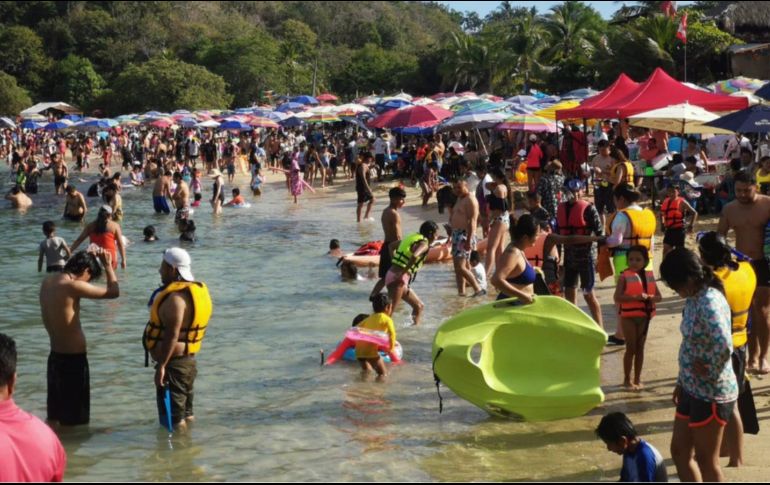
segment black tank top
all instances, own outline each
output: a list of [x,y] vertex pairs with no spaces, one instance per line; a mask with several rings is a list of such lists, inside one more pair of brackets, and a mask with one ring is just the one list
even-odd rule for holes
[[502,198],[498,197],[493,193],[487,196],[488,206],[490,210],[495,210],[505,212],[509,210],[509,206],[507,198]]

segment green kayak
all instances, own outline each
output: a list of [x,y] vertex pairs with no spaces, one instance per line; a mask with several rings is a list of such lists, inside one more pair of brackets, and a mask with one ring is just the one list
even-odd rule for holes
[[608,336],[591,318],[569,302],[560,297],[538,296],[532,305],[519,305],[516,299],[503,300],[464,311],[444,323],[438,330],[434,340],[432,353],[435,373],[445,385],[458,395],[492,414],[530,421],[542,421],[582,416],[602,402],[604,398],[600,385],[600,357]]

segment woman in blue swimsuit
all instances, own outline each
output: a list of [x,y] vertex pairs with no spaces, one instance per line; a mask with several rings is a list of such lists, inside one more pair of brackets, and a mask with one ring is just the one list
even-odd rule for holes
[[533,303],[534,289],[534,284],[536,280],[536,273],[534,269],[529,263],[524,253],[525,249],[535,245],[540,229],[531,215],[525,214],[517,220],[515,226],[511,227],[511,242],[505,250],[498,262],[496,270],[490,282],[500,291],[498,300],[516,297],[523,304]]

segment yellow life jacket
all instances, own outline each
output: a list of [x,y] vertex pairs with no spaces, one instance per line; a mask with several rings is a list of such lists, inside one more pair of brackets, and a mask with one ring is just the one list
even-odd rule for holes
[[612,178],[615,178],[618,170],[620,170],[621,165],[625,165],[626,169],[626,174],[625,179],[620,179],[620,184],[627,183],[633,185],[634,183],[634,169],[633,165],[629,162],[624,162],[613,165],[611,169]]
[[[414,233],[402,240],[394,254],[392,260],[392,264],[402,268],[407,269],[408,264],[413,255],[412,248],[416,243],[428,240],[421,233]],[[408,268],[409,273],[414,274],[421,268],[427,255],[428,251],[425,251],[422,255],[416,262],[412,268]]]
[[[640,211],[624,209],[613,214],[608,223],[609,232],[611,233],[611,225],[618,213],[624,213],[629,220],[631,237],[624,237],[623,241],[619,247],[613,249],[613,254],[624,253],[633,246],[640,245],[646,247],[649,251],[652,246],[652,242],[656,229],[656,216],[650,209],[644,209]],[[652,253],[650,257],[652,260]]]
[[150,319],[145,328],[142,340],[145,351],[145,366],[149,365],[149,350],[153,349],[163,339],[164,325],[160,322],[159,313],[160,306],[171,293],[189,291],[193,302],[193,320],[191,324],[180,329],[179,341],[185,343],[185,355],[192,355],[197,353],[200,349],[213,308],[209,292],[205,284],[200,282],[193,282],[180,281],[171,283],[160,289],[153,296],[150,306]]
[[737,270],[733,270],[727,266],[714,270],[715,275],[723,282],[727,300],[731,310],[733,346],[736,349],[745,345],[747,341],[747,326],[750,308],[756,287],[757,279],[754,270],[749,262],[740,262]]

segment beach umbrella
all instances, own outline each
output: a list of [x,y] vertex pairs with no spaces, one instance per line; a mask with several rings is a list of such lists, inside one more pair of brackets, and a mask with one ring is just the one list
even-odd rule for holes
[[297,127],[302,125],[306,122],[304,120],[295,116],[293,116],[281,121],[280,120],[280,125],[284,126],[285,127]]
[[302,95],[300,96],[294,97],[290,99],[290,102],[298,103],[304,105],[319,105],[319,100],[311,96],[307,95]]
[[279,124],[269,118],[263,117],[254,117],[247,122],[251,127],[260,128],[270,128],[275,129],[279,128]]
[[466,92],[459,93],[457,96],[466,98],[473,97],[478,97],[475,92],[470,91],[466,91]]
[[504,100],[508,102],[521,105],[528,105],[533,103],[538,100],[536,97],[527,95],[515,95]]
[[270,112],[266,112],[263,116],[273,121],[278,122],[279,122],[286,119],[290,117],[290,115],[286,113],[274,111],[268,111]]
[[282,112],[303,110],[305,107],[305,105],[295,102],[290,101],[282,104],[275,109],[275,111]]
[[340,122],[341,120],[337,115],[324,113],[318,113],[320,114],[315,114],[305,119],[305,123],[331,123]]
[[485,93],[481,95],[480,94],[480,98],[488,100],[494,102],[500,102],[505,100],[501,97],[489,93]]
[[3,128],[16,129],[17,127],[15,123],[10,118],[6,117],[0,117],[0,127]]
[[756,105],[740,111],[735,112],[709,122],[705,125],[712,127],[727,130],[731,132],[748,133],[770,133],[770,106],[766,105]]
[[383,100],[375,106],[375,112],[382,113],[386,111],[400,108],[411,105],[411,102],[401,99],[390,98],[392,99]]
[[122,126],[128,126],[128,127],[141,125],[140,124],[142,123],[137,119],[126,119],[118,123]]
[[181,126],[187,128],[191,128],[196,126],[198,122],[198,120],[194,118],[190,117],[187,117],[176,120],[176,123]]
[[757,96],[766,100],[770,100],[770,83],[767,83],[762,87],[754,93],[756,97]]
[[426,136],[435,134],[437,129],[437,125],[432,126],[422,127],[412,127],[396,128],[392,130],[394,133],[398,133],[402,135],[413,136]]
[[599,92],[595,90],[588,88],[582,88],[584,89],[579,89],[571,91],[561,96],[562,100],[576,99],[580,100],[597,95]]
[[169,115],[167,113],[163,113],[156,111],[149,111],[145,113],[144,114],[145,117],[157,117],[155,118],[165,117]]
[[374,95],[370,95],[356,100],[356,103],[366,106],[374,106],[378,104],[381,100],[381,98]]
[[220,124],[218,121],[212,120],[207,120],[198,123],[194,126],[197,128],[209,129],[212,128],[219,128]]
[[73,122],[74,123],[83,120],[83,116],[74,114],[68,114],[63,117],[62,116],[62,120],[68,120]]
[[316,97],[317,100],[321,102],[331,102],[339,100],[336,96],[330,93],[324,93]]
[[182,109],[178,110],[176,110],[170,114],[174,115],[190,115],[191,113],[190,111]]
[[561,98],[558,96],[546,96],[539,98],[533,103],[541,106],[546,105],[552,105],[557,103],[561,101]]
[[72,125],[72,128],[81,131],[95,132],[107,130],[111,129],[113,127],[118,125],[117,121],[110,119],[88,119],[79,123]]
[[499,112],[487,112],[483,113],[476,113],[454,116],[443,121],[439,126],[437,131],[441,132],[453,130],[459,130],[482,129],[494,127],[504,121],[510,114]]
[[50,123],[44,126],[44,129],[48,131],[56,131],[66,129],[72,126],[74,122],[70,120],[63,119],[58,121]]
[[757,79],[740,76],[735,78],[716,82],[709,87],[717,94],[727,94],[727,95],[741,91],[746,91],[750,93],[753,93],[760,89],[766,82],[758,79]]
[[243,131],[251,131],[253,128],[248,124],[246,122],[233,119],[229,119],[221,123],[219,127],[220,130]]
[[530,114],[521,114],[519,115],[515,115],[505,119],[503,122],[495,127],[496,130],[506,130],[532,132],[544,132],[555,133],[557,130],[557,123],[553,120],[551,120]]
[[35,130],[40,129],[44,127],[46,125],[43,123],[41,123],[30,120],[25,120],[19,125],[22,129]]
[[398,112],[398,110],[391,110],[385,112],[370,120],[367,125],[372,128],[384,128],[386,123],[390,121]]
[[744,97],[748,100],[749,106],[752,106],[763,103],[763,99],[760,97],[747,91],[739,91],[728,95],[734,97]]
[[647,128],[681,134],[729,134],[730,131],[705,125],[705,123],[716,120],[718,116],[705,110],[701,107],[685,103],[640,113],[629,117],[631,126]]
[[[533,113],[537,116],[551,120],[556,121],[556,112],[560,110],[565,110],[574,108],[580,105],[580,102],[576,100],[566,100],[543,108]],[[540,103],[535,104],[540,106]]]
[[455,114],[451,111],[435,106],[413,106],[402,110],[398,110],[394,116],[384,122],[382,127],[387,128],[422,127],[434,126]]
[[386,98],[386,100],[391,99],[399,99],[411,102],[413,98],[412,96],[402,91],[399,94]]
[[501,111],[506,109],[511,104],[506,102],[494,102],[481,100],[483,102],[470,105],[467,105],[459,110],[455,111],[456,115],[466,114],[480,112]]

